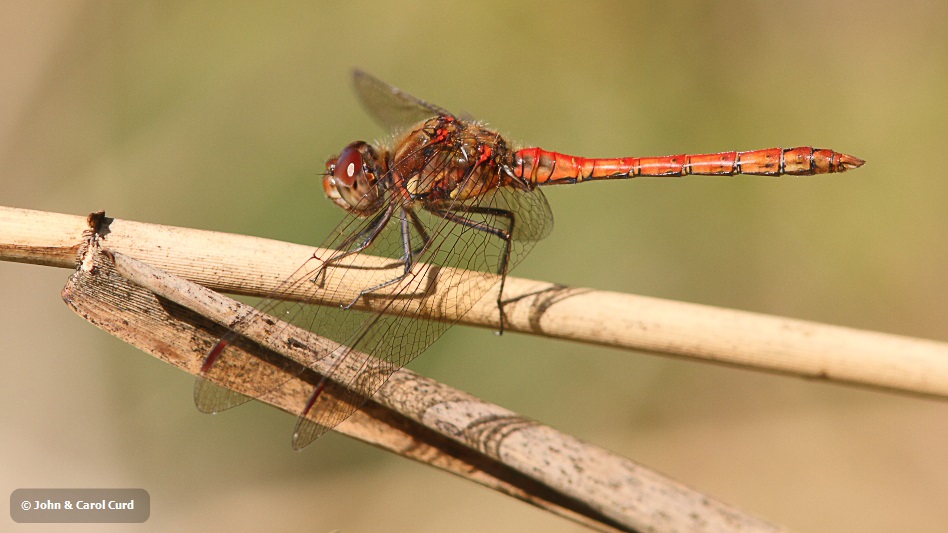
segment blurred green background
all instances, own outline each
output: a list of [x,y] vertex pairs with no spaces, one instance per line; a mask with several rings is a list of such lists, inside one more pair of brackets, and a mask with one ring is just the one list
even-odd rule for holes
[[[588,156],[657,155],[810,144],[851,153],[869,161],[861,170],[837,176],[772,179],[749,177],[611,182],[547,189],[558,225],[513,275],[562,283],[662,297],[948,341],[948,178],[943,161],[948,145],[948,3],[910,0],[901,2],[484,2],[213,3],[3,2],[0,34],[0,204],[81,215],[104,208],[111,217],[319,243],[342,214],[323,198],[319,182],[324,160],[352,140],[385,139],[350,91],[349,70],[356,65],[405,90],[459,113],[470,113],[522,143]],[[69,271],[0,262],[0,493],[23,487],[142,487],[153,497],[151,519],[134,531],[300,529],[314,531],[574,531],[574,524],[472,484],[333,434],[298,454],[289,448],[293,417],[256,404],[209,417],[192,408],[190,377],[110,337],[72,314],[58,297]],[[680,360],[455,327],[410,368],[641,462],[726,502],[793,529],[815,531],[936,531],[948,525],[948,404]],[[6,515],[3,530],[61,530],[13,524]]]

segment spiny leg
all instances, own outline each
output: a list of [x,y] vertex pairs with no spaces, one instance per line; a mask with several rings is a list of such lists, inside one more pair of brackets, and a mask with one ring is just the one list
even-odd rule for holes
[[351,255],[357,254],[369,247],[381,233],[391,218],[395,210],[395,206],[391,205],[382,212],[363,230],[346,238],[338,247],[340,249],[346,248],[359,239],[364,239],[361,243],[353,249],[345,251],[337,256],[331,257],[324,261],[311,280],[317,284],[317,279],[320,275],[325,273],[326,268],[331,264],[339,261]]
[[[349,236],[340,243],[339,248],[343,249],[360,239],[365,239],[356,248],[346,251],[339,255],[325,259],[311,278],[307,274],[306,279],[315,284],[319,283],[318,277],[324,274],[330,264],[349,256],[360,252],[372,244],[387,224],[394,212],[395,205],[393,204],[377,215],[364,230]],[[201,373],[207,373],[216,362],[226,348],[236,336],[233,330],[223,336],[204,357],[201,368]],[[256,308],[241,317],[233,324],[232,328],[237,328],[257,312]],[[301,279],[293,282],[291,286],[303,281]],[[281,284],[281,289],[289,280],[289,279]],[[318,258],[314,251],[312,258]],[[303,268],[304,264],[297,271]]]
[[[349,303],[342,308],[349,309],[363,296],[404,280],[410,273],[411,269],[414,264],[414,253],[411,246],[411,238],[409,226],[409,216],[420,226],[421,223],[413,212],[407,211],[404,207],[399,211],[400,229],[402,239],[403,253],[401,260],[403,267],[403,271],[401,275],[369,288],[362,289],[356,297]],[[423,246],[427,246],[427,242],[428,238],[427,233],[422,230],[421,235],[426,242]]]
[[413,255],[417,256],[423,253],[430,243],[430,238],[422,222],[414,211],[415,210],[408,210],[407,212],[416,231],[420,236],[422,241],[420,246],[412,251]]
[[[447,209],[428,209],[429,211],[455,223],[491,234],[501,239],[504,243],[498,267],[497,273],[501,278],[497,300],[499,315],[499,324],[498,335],[503,334],[505,318],[503,307],[503,294],[509,263],[510,250],[512,235],[516,221],[515,215],[512,211],[496,208],[477,206],[469,206],[457,205]],[[469,213],[493,216],[499,218],[506,218],[509,222],[506,230],[492,226],[487,223],[470,219],[457,213]]]

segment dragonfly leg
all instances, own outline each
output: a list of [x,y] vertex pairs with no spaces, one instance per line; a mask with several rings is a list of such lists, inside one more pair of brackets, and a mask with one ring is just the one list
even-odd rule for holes
[[421,255],[427,248],[430,242],[430,238],[423,224],[414,211],[415,210],[408,210],[407,212],[416,231],[420,236],[422,241],[420,246],[412,251],[413,255],[416,256]]
[[327,267],[351,255],[357,254],[369,247],[381,233],[394,213],[394,206],[391,206],[374,218],[365,229],[353,235],[346,238],[339,246],[340,250],[361,239],[363,240],[357,246],[338,255],[329,258],[323,262],[312,279],[312,283],[318,283],[319,276],[324,274]]
[[409,275],[414,262],[415,251],[411,247],[411,236],[409,226],[409,217],[424,241],[418,251],[423,251],[428,244],[429,238],[420,221],[412,211],[403,208],[399,212],[399,216],[403,250],[403,255],[400,261],[403,265],[403,270],[402,274],[384,282],[369,288],[362,289],[356,297],[346,305],[342,309],[349,309],[365,295],[374,292],[403,280]]
[[[339,248],[343,249],[362,239],[362,242],[352,249],[330,258],[326,259],[308,281],[319,284],[319,277],[324,274],[328,266],[349,256],[360,252],[372,244],[387,224],[394,212],[395,206],[393,205],[380,213],[373,219],[365,229],[348,237],[340,243]],[[231,325],[232,331],[224,335],[204,357],[201,368],[202,373],[208,372],[226,348],[237,335],[232,332],[238,329],[255,314],[256,309],[239,318],[235,323]],[[427,241],[427,234],[423,233],[424,237]],[[317,257],[314,251],[312,258]],[[299,283],[294,281],[291,286]],[[281,284],[281,289],[286,283]],[[351,307],[352,303],[345,307]]]
[[[515,215],[512,211],[503,209],[479,206],[459,206],[448,209],[431,209],[430,211],[455,223],[494,235],[503,241],[503,247],[496,274],[501,277],[497,300],[499,316],[499,328],[496,334],[501,335],[504,329],[505,319],[503,307],[503,292],[508,270],[511,242],[516,219]],[[506,218],[509,222],[506,229],[499,228],[484,222],[472,220],[461,213],[468,213],[492,216],[498,218]]]

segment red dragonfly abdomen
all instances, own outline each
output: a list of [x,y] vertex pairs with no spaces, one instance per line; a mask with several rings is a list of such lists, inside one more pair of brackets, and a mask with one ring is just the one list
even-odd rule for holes
[[527,148],[516,151],[513,170],[516,176],[536,185],[547,185],[605,179],[622,179],[640,176],[724,175],[747,174],[774,176],[787,175],[806,175],[841,172],[861,166],[865,162],[858,158],[826,149],[816,149],[807,146],[787,149],[775,148],[741,152],[734,151],[711,154],[686,154],[657,157],[619,158],[587,158],[571,156],[538,148]]

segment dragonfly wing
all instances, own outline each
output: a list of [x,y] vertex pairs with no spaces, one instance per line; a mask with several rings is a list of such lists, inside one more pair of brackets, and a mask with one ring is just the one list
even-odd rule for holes
[[[404,252],[400,224],[388,224],[362,254],[348,256],[339,263],[321,270],[323,260],[314,258],[307,262],[270,297],[255,307],[254,316],[269,315],[280,320],[273,321],[274,343],[279,342],[279,329],[289,323],[349,347],[344,352],[334,352],[313,346],[304,357],[313,364],[304,366],[275,357],[263,361],[254,350],[242,349],[248,341],[239,335],[248,320],[240,321],[225,338],[227,344],[217,361],[204,372],[195,385],[195,402],[202,411],[216,412],[239,404],[248,398],[287,393],[285,387],[308,370],[314,370],[317,362],[333,365],[341,361],[328,376],[330,382],[311,409],[301,415],[293,444],[301,448],[352,414],[396,371],[424,351],[457,319],[442,321],[415,318],[413,308],[420,307],[432,310],[436,316],[455,317],[464,313],[499,281],[495,266],[482,255],[499,247],[498,238],[486,232],[474,231],[427,212],[418,212],[418,221],[429,239],[426,251],[415,258],[416,263],[409,275],[388,289],[366,294],[352,308],[344,309],[336,305],[314,305],[299,301],[309,298],[347,303],[357,297],[360,291],[399,277],[405,268],[399,259]],[[328,245],[340,246],[343,235],[357,234],[366,227],[364,221],[348,215]],[[422,238],[415,227],[410,236],[412,247],[421,247]],[[447,269],[443,266],[466,267],[473,270]],[[312,389],[295,393],[308,395]],[[380,263],[378,257],[391,258]]]
[[[237,320],[217,344],[223,349],[213,363],[197,378],[194,389],[195,404],[202,412],[218,412],[270,393],[301,374],[305,368],[288,364],[280,358],[260,359],[260,350],[248,346],[249,341],[240,335],[256,317],[277,317],[272,333],[278,333],[279,324],[291,324],[310,329],[320,318],[325,323],[318,333],[342,343],[357,329],[359,316],[343,314],[338,308],[304,304],[300,302],[317,297],[332,301],[340,297],[330,291],[322,290],[320,276],[324,259],[313,255],[267,297],[259,300],[249,314]],[[346,239],[346,235],[358,235],[368,230],[373,218],[361,218],[351,214],[343,219],[320,247],[326,249],[341,249],[334,254],[342,253],[353,244]],[[314,360],[327,355],[315,347],[309,357]]]
[[[476,303],[500,283],[499,271],[504,241],[492,233],[456,223],[433,213],[420,211],[415,214],[430,237],[428,249],[418,257],[410,275],[393,290],[394,295],[370,294],[362,297],[384,303],[384,312],[362,317],[360,326],[345,343],[351,351],[332,355],[342,360],[331,379],[332,394],[320,394],[311,410],[299,417],[294,435],[294,448],[302,448],[344,420],[360,407],[397,371],[425,350]],[[539,238],[548,233],[551,221],[548,204],[542,192],[503,190],[478,198],[475,205],[514,212],[515,219],[524,221],[522,233],[511,242],[508,270],[520,262]],[[506,217],[489,214],[472,215],[467,211],[455,211],[470,216],[486,226],[501,228],[508,223]],[[445,320],[426,320],[413,317],[415,308],[424,309],[434,317],[452,317]],[[353,308],[345,313],[361,313]]]
[[195,381],[194,392],[195,404],[199,411],[212,414],[221,411],[232,408],[252,400],[253,398],[244,394],[217,384],[200,376]]
[[[510,212],[515,216],[511,236],[514,241],[532,242],[544,239],[552,232],[553,224],[553,214],[545,196],[539,188],[531,190],[525,190],[503,187],[492,190],[479,201],[479,205]],[[484,223],[493,225],[502,224],[501,220],[483,219]]]
[[[400,224],[389,224],[362,254],[352,255],[320,272],[321,260],[311,259],[272,296],[256,307],[253,315],[274,317],[274,343],[279,342],[278,328],[291,324],[348,347],[335,352],[312,346],[305,357],[313,364],[304,366],[275,357],[263,361],[253,350],[243,350],[242,321],[226,337],[228,343],[218,360],[199,377],[195,387],[195,402],[203,411],[216,412],[243,402],[246,398],[288,393],[283,389],[308,370],[332,365],[325,388],[312,407],[299,418],[293,447],[302,448],[351,415],[375,393],[393,373],[423,352],[500,280],[496,265],[485,257],[485,252],[496,259],[500,243],[496,236],[459,225],[426,211],[417,213],[418,223],[428,236],[428,246],[407,276],[388,289],[366,294],[348,310],[335,305],[314,305],[301,302],[307,292],[318,299],[345,302],[357,297],[360,288],[372,287],[399,277],[405,266],[399,261],[403,248]],[[415,318],[414,309],[420,307],[438,316],[453,317],[445,321]],[[347,217],[334,235],[347,234],[362,227]],[[411,245],[420,247],[423,240],[416,228],[411,231]],[[336,288],[326,291],[319,286],[321,276],[327,277],[326,286]],[[522,246],[517,244],[512,260],[520,259]],[[295,393],[309,395],[313,388]],[[390,257],[380,264],[377,257]]]
[[452,115],[448,111],[412,96],[356,68],[353,72],[353,84],[359,99],[374,119],[385,128],[391,131],[399,131],[434,116],[443,115]]

